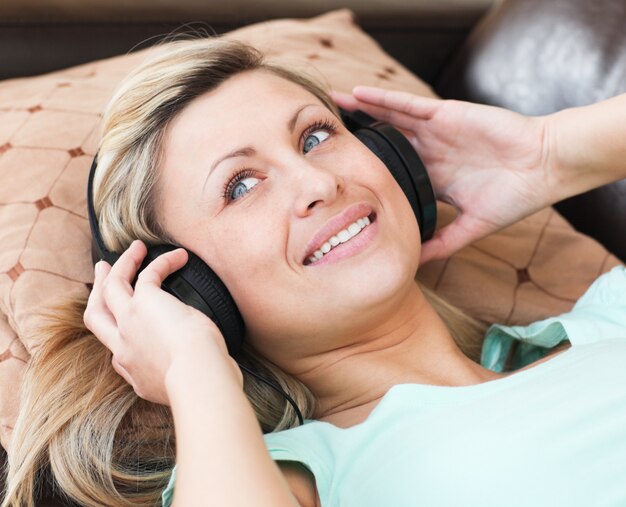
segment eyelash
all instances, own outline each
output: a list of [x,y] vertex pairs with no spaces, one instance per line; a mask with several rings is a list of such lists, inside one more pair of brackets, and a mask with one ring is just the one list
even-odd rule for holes
[[[231,202],[229,197],[234,187],[241,181],[254,175],[255,171],[251,169],[245,168],[236,171],[226,182],[223,188],[222,198],[227,204]],[[318,130],[327,130],[330,138],[337,129],[336,122],[327,119],[315,121],[304,130],[300,137],[301,145],[308,135]]]

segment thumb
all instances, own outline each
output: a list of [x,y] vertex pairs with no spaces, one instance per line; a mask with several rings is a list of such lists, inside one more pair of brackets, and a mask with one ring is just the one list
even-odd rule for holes
[[438,230],[431,239],[423,243],[421,253],[420,262],[420,266],[434,260],[446,259],[479,237],[473,237],[465,226],[463,216],[460,216],[448,225]]
[[443,243],[438,235],[435,235],[434,237],[424,243],[423,242],[419,263],[420,267],[432,261],[442,259],[448,257],[447,251],[444,248]]

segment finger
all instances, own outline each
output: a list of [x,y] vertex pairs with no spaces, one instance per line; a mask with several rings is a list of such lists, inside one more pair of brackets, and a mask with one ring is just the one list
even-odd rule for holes
[[442,243],[441,238],[436,235],[429,240],[423,243],[422,246],[419,264],[420,267],[430,262],[447,258],[449,256],[447,251],[444,248],[443,241]]
[[416,128],[418,119],[407,114],[391,110],[382,106],[373,105],[362,101],[357,101],[357,106],[356,108],[379,120],[390,124],[399,129],[413,133]]
[[142,290],[146,287],[151,286],[161,287],[162,282],[171,274],[183,267],[188,262],[188,254],[186,250],[182,248],[168,252],[159,256],[154,260],[139,274],[135,287],[135,291]]
[[112,313],[116,320],[128,306],[128,304],[134,293],[131,283],[141,263],[147,252],[146,246],[141,241],[135,240],[129,247],[119,258],[112,267],[105,282],[105,286],[103,292],[106,304]]
[[147,252],[147,248],[143,242],[139,240],[135,240],[131,244],[115,263],[112,268],[110,274],[114,278],[120,278],[128,281],[130,288],[130,283],[134,278]]
[[336,92],[332,91],[331,96],[338,106],[348,111],[360,110],[368,114],[378,120],[389,123],[402,132],[405,137],[410,138],[413,136],[414,132],[411,130],[415,128],[415,118],[405,114],[392,111],[386,108],[369,104],[358,100],[352,95],[341,92]]
[[111,351],[115,347],[116,339],[119,335],[115,319],[105,303],[103,293],[103,282],[112,267],[104,261],[101,261],[95,265],[95,274],[93,287],[89,296],[84,316],[84,322],[88,329]]
[[330,95],[333,101],[340,107],[348,111],[353,111],[357,109],[359,104],[358,100],[354,98],[351,94],[335,91],[331,91]]
[[[352,96],[341,92],[331,92],[333,99],[339,107],[347,111],[361,110],[378,120],[387,122],[391,124],[408,138],[412,138],[414,134],[411,128],[415,126],[415,120],[409,117],[403,118],[399,116],[390,120],[390,113],[401,115],[398,113],[392,112],[386,109],[361,102],[356,99]],[[403,123],[404,126],[401,126],[397,123]]]
[[464,215],[459,215],[453,222],[437,231],[431,239],[423,243],[420,258],[420,266],[434,260],[444,259],[449,257],[474,241],[486,235],[475,232],[475,224],[473,220]]
[[432,116],[443,101],[439,99],[430,98],[417,95],[407,92],[387,90],[380,88],[365,86],[358,86],[353,89],[353,94],[358,100],[406,114],[416,118],[428,119]]

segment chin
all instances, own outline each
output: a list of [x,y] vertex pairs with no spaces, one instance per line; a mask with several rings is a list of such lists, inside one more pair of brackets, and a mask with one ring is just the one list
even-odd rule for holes
[[405,293],[414,283],[418,262],[418,255],[415,260],[405,252],[403,256],[398,252],[390,254],[388,250],[372,256],[365,262],[361,263],[353,270],[349,270],[341,280],[340,286],[334,289],[335,294],[340,295],[344,301],[355,301],[360,307],[371,308],[394,299]]

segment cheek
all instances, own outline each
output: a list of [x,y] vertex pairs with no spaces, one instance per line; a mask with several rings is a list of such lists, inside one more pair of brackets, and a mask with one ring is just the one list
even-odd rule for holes
[[389,265],[390,269],[396,263],[396,267],[404,266],[414,273],[418,268],[421,249],[420,229],[413,209],[406,195],[388,168],[376,157],[378,162],[376,171],[371,171],[368,183],[372,192],[377,196],[382,207],[383,213],[381,220],[382,231],[385,239],[389,244],[389,248],[385,249],[390,260]]
[[241,286],[245,286],[256,279],[260,278],[272,268],[272,262],[278,255],[277,241],[272,241],[270,234],[263,234],[260,230],[245,232],[240,230],[234,236],[233,240],[225,239],[222,234],[219,243],[217,257],[221,266],[220,277],[234,290]]
[[367,161],[372,170],[367,172],[365,176],[367,185],[370,189],[378,198],[381,203],[388,218],[392,222],[393,229],[397,229],[402,230],[400,238],[406,238],[409,243],[418,249],[417,254],[419,254],[421,244],[420,237],[419,226],[411,205],[406,195],[386,165],[374,154],[365,147],[366,153]]
[[272,280],[276,278],[278,267],[284,265],[285,260],[284,237],[277,228],[265,227],[263,221],[248,225],[234,224],[221,228],[212,235],[220,240],[211,247],[214,266],[211,266],[227,287],[244,317],[255,309],[259,307],[259,299],[265,296],[272,286]]

